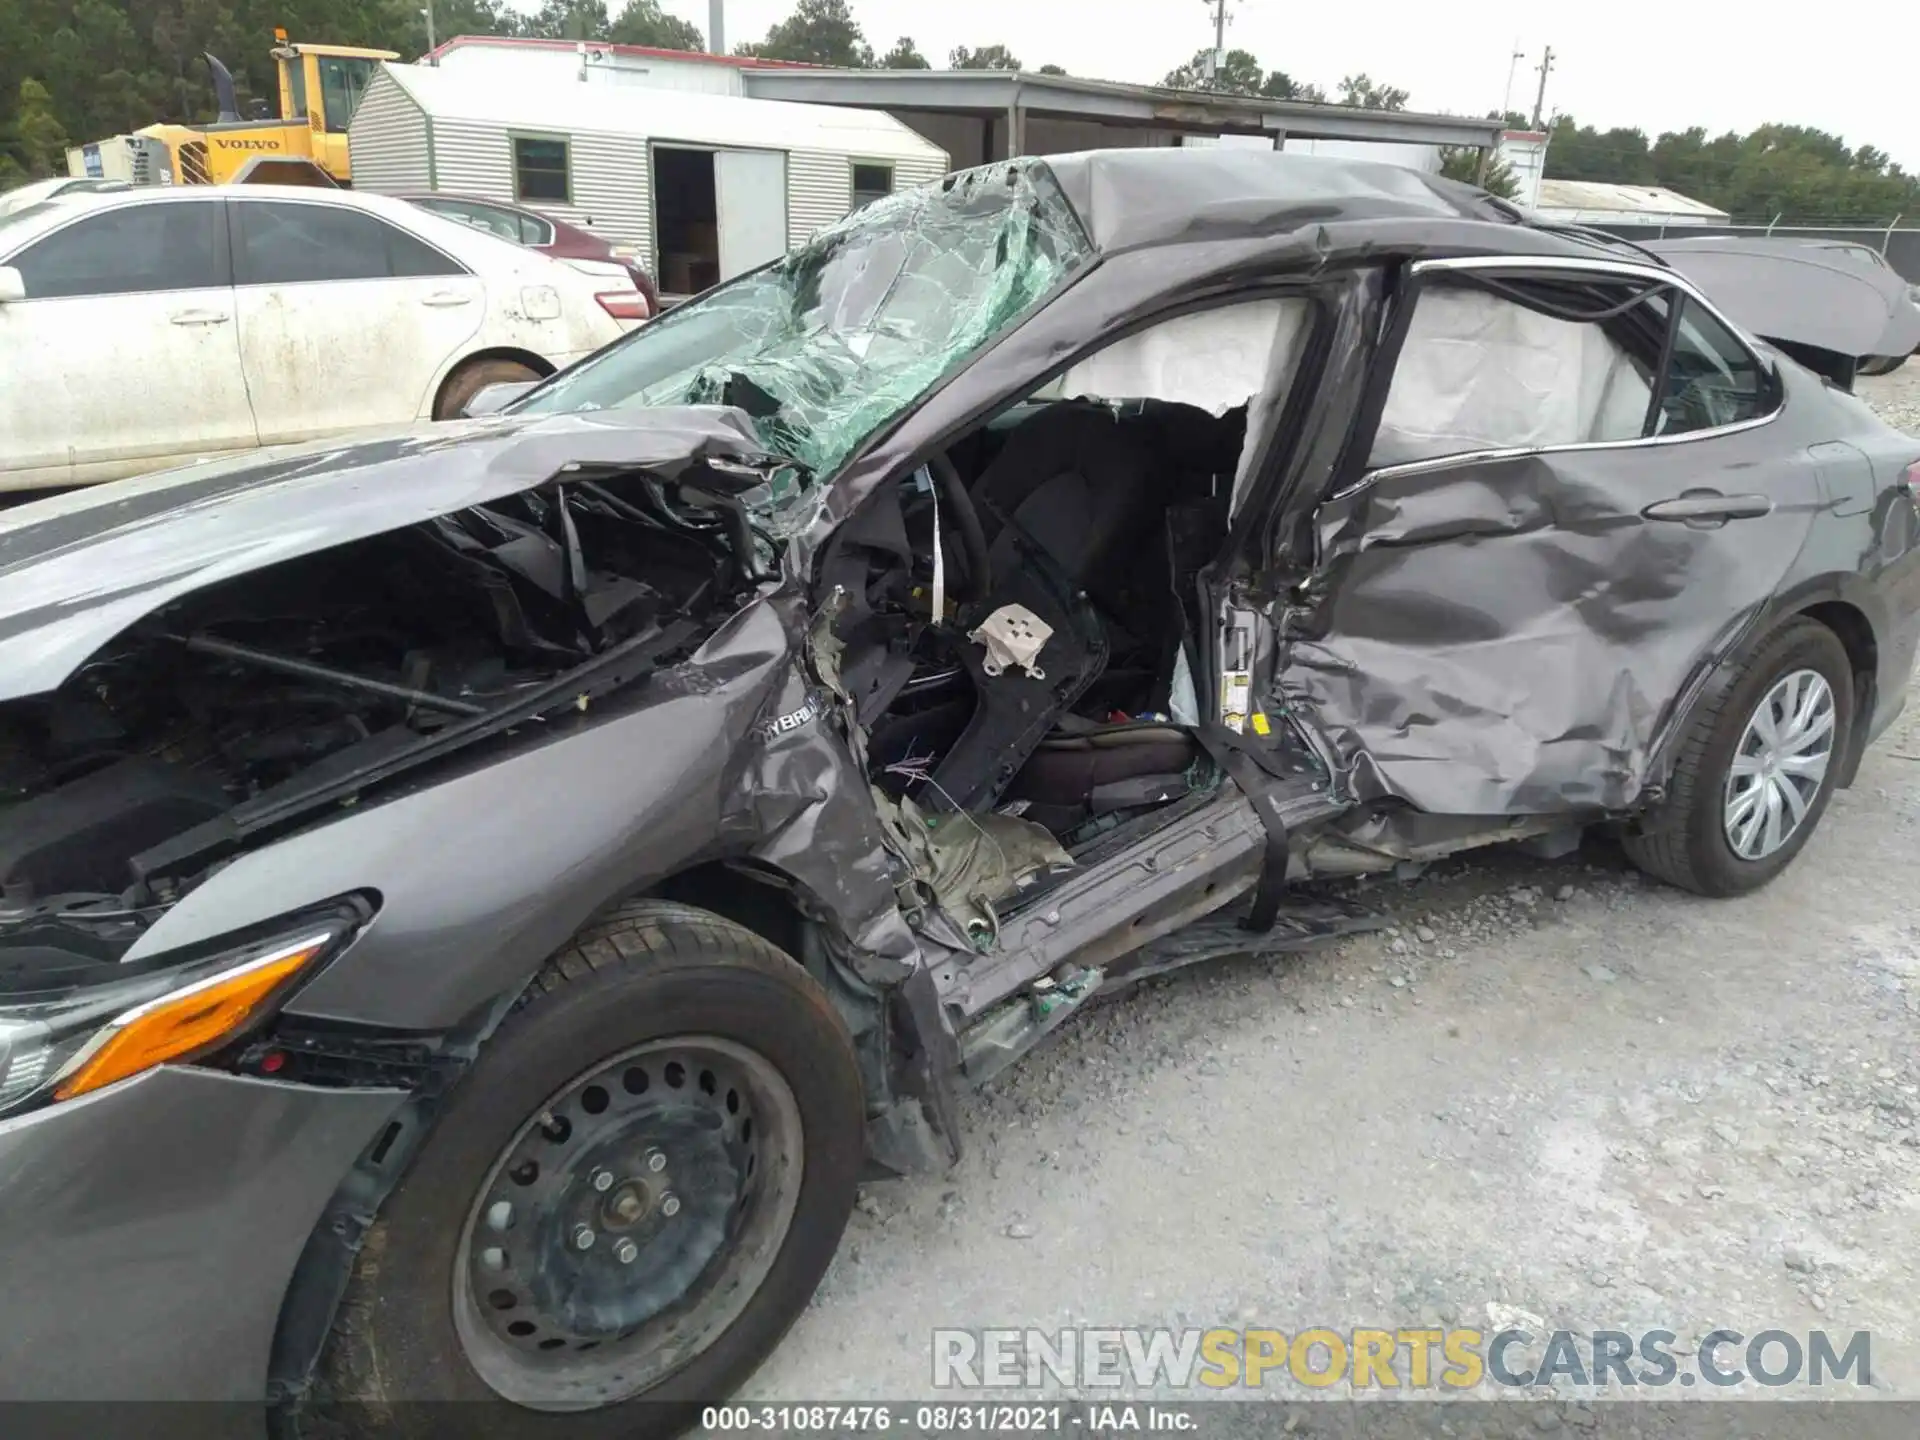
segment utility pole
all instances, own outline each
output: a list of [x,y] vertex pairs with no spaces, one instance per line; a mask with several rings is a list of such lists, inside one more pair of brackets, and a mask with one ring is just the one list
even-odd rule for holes
[[1215,35],[1215,40],[1210,63],[1209,81],[1217,81],[1224,64],[1225,51],[1224,34],[1227,22],[1226,0],[1202,0],[1213,11]]
[[421,12],[425,16],[426,26],[427,50],[429,58],[429,64],[437,67],[437,57],[432,56],[437,47],[435,32],[435,21],[432,0],[428,0]]
[[1548,77],[1553,65],[1553,52],[1550,45],[1544,48],[1542,61],[1537,68],[1540,77],[1532,119],[1532,128],[1536,131],[1541,129],[1544,112],[1544,99]]
[[709,12],[709,52],[716,55],[726,54],[724,34],[724,0],[709,0],[708,6]]
[[1520,40],[1517,36],[1510,58],[1509,73],[1503,97],[1501,112],[1503,123],[1506,116],[1511,110],[1511,94],[1519,60],[1524,58],[1525,53],[1521,46]]

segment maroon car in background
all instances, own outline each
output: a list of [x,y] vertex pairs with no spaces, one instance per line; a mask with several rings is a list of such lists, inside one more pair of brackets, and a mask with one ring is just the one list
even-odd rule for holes
[[639,293],[640,303],[630,315],[614,309],[620,302],[602,298],[602,304],[620,320],[644,320],[660,313],[658,289],[631,247],[615,245],[583,229],[523,207],[465,195],[441,193],[411,193],[398,196],[434,212],[587,269],[596,264],[619,268]]

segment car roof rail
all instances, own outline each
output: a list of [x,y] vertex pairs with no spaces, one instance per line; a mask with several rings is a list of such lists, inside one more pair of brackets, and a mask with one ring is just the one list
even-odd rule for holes
[[1635,241],[1584,225],[1533,220],[1528,221],[1536,229],[1610,249],[1629,251],[1655,265],[1665,268],[1672,268],[1666,258]]

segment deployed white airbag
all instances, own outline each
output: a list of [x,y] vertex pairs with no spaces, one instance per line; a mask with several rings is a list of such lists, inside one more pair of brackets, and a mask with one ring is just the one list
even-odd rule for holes
[[1397,366],[1370,461],[1376,467],[1489,449],[1522,448],[1635,438],[1641,434],[1652,392],[1626,352],[1597,324],[1567,322],[1480,290],[1432,288],[1421,294]]
[[1238,304],[1176,317],[1124,338],[1072,365],[1058,381],[1041,392],[1048,398],[1152,399],[1193,405],[1218,416],[1250,402],[1261,391],[1276,360],[1294,363],[1297,359],[1310,311],[1305,300],[1275,298]]

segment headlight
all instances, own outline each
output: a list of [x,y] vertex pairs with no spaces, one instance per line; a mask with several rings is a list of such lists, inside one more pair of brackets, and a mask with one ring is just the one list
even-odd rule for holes
[[206,959],[50,996],[0,1000],[0,1115],[37,1098],[63,1102],[162,1064],[198,1058],[245,1034],[270,1013],[295,980],[341,939],[347,927],[321,923],[277,940],[251,945]]

